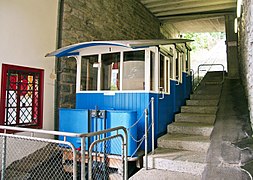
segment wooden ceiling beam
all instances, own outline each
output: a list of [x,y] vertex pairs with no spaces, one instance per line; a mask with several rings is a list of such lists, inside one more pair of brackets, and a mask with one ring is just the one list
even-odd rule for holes
[[176,0],[178,1],[172,0],[147,0],[149,1],[145,0],[140,0],[141,3],[147,7],[150,7],[151,8],[163,5],[168,6],[180,3],[192,2],[196,2],[197,3],[201,1],[203,0],[200,0]]
[[155,16],[159,18],[162,17],[166,16],[170,16],[184,14],[198,13],[205,12],[216,11],[220,11],[235,10],[236,9],[236,5],[235,7],[234,3],[228,3],[220,5],[204,6],[200,7],[188,8],[176,10],[164,11],[165,12],[154,13]]
[[162,23],[171,22],[181,21],[190,20],[198,19],[209,18],[207,19],[214,18],[224,16],[230,14],[232,14],[232,12],[228,13],[229,12],[224,12],[222,13],[215,13],[199,14],[194,14],[186,15],[172,16],[168,16],[160,18],[159,18]]
[[221,1],[197,1],[199,2],[193,1],[192,2],[188,1],[187,3],[180,3],[178,2],[173,5],[163,5],[157,6],[153,8],[148,6],[146,6],[152,13],[156,13],[169,11],[176,10],[184,9],[195,8],[199,8],[213,6],[225,6],[223,7],[230,6],[232,3],[236,8],[236,0],[235,2],[231,2],[231,0],[225,0]]

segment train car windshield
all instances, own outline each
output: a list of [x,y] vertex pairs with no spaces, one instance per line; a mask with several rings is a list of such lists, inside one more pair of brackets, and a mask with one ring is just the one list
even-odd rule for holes
[[94,55],[90,56],[82,56],[81,63],[81,83],[80,90],[83,91],[93,90],[97,90],[97,84],[98,68],[95,68],[94,65],[98,63],[98,55]]
[[122,80],[123,90],[145,90],[145,51],[143,50],[141,51],[136,51],[124,52],[123,66],[123,76]]
[[150,89],[151,91],[155,91],[156,90],[155,85],[155,72],[156,74],[155,67],[155,53],[151,51],[150,54]]
[[120,90],[120,53],[111,53],[109,54],[102,54],[102,61],[101,78],[101,90]]

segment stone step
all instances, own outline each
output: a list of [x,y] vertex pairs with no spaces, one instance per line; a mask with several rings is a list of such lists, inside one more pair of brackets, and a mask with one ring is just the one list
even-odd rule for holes
[[186,113],[203,113],[216,114],[216,113],[218,109],[218,107],[216,106],[181,106],[181,112]]
[[219,100],[187,100],[186,103],[186,105],[191,105],[189,106],[195,105],[199,105],[203,106],[207,105],[212,106],[217,106],[219,102]]
[[167,126],[167,132],[170,134],[188,134],[195,135],[210,136],[212,132],[213,128],[213,125],[203,123],[181,122],[175,122]]
[[191,94],[190,97],[191,100],[219,100],[220,95],[218,94],[219,95],[204,94]]
[[180,113],[175,115],[175,122],[194,122],[203,123],[214,124],[216,117],[216,115],[214,114],[208,114],[192,113]]
[[168,133],[158,138],[158,147],[174,149],[184,150],[202,152],[207,152],[208,149],[210,145],[210,138],[207,136],[192,135],[184,134],[170,134]]
[[154,180],[158,179],[163,180],[201,180],[201,176],[199,175],[193,175],[189,173],[178,172],[166,170],[155,169],[151,169],[145,170],[147,169],[143,168],[140,170],[135,174],[131,177],[130,176],[129,180]]
[[222,79],[218,79],[214,81],[207,81],[203,83],[206,85],[220,85],[224,82],[223,81]]
[[[188,173],[194,175],[201,175],[203,172],[206,165],[206,153],[188,151],[184,151],[172,149],[162,148],[158,148],[155,150],[155,154],[151,155],[152,154],[148,155],[148,168],[158,169],[163,170],[167,170],[177,172]],[[143,157],[144,164],[144,168],[146,164],[146,159],[147,158]]]
[[203,85],[201,84],[194,92],[194,94],[204,94],[209,95],[207,94],[213,95],[222,93],[221,92],[222,86],[220,85],[206,85],[208,84]]
[[220,95],[221,93],[222,92],[216,90],[214,91],[210,91],[212,92],[205,90],[195,90],[193,94],[198,95]]

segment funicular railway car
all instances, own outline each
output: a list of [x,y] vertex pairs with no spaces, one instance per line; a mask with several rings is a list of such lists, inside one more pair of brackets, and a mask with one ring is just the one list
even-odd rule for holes
[[[51,53],[46,56],[67,57],[74,57],[77,63],[76,86],[76,105],[75,109],[59,109],[59,130],[69,132],[84,133],[97,131],[118,126],[124,126],[129,130],[128,149],[128,156],[136,156],[136,148],[144,149],[144,144],[141,140],[144,134],[144,111],[146,107],[150,110],[150,101],[153,96],[154,100],[154,111],[155,141],[159,137],[167,132],[167,125],[173,122],[174,114],[180,111],[180,107],[190,95],[192,83],[192,78],[190,70],[190,48],[188,44],[191,40],[183,39],[167,39],[163,40],[144,40],[122,41],[95,41],[76,44],[61,48]],[[76,148],[80,147],[80,143],[78,139],[72,138],[70,140]],[[151,150],[151,133],[149,133],[149,138],[148,149]],[[111,154],[118,154],[117,150],[113,150],[113,145],[111,145]],[[95,109],[95,115],[98,111],[101,116],[92,117]],[[151,115],[149,112],[149,126],[151,123]]]

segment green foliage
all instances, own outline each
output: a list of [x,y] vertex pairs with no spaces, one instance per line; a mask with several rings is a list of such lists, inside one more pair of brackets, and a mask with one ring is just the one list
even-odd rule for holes
[[223,32],[211,32],[209,33],[189,33],[183,34],[183,38],[190,39],[194,40],[194,42],[192,42],[190,46],[191,46],[192,50],[195,51],[201,49],[205,49],[209,50],[210,49],[215,45],[218,40],[225,40],[225,33]]

